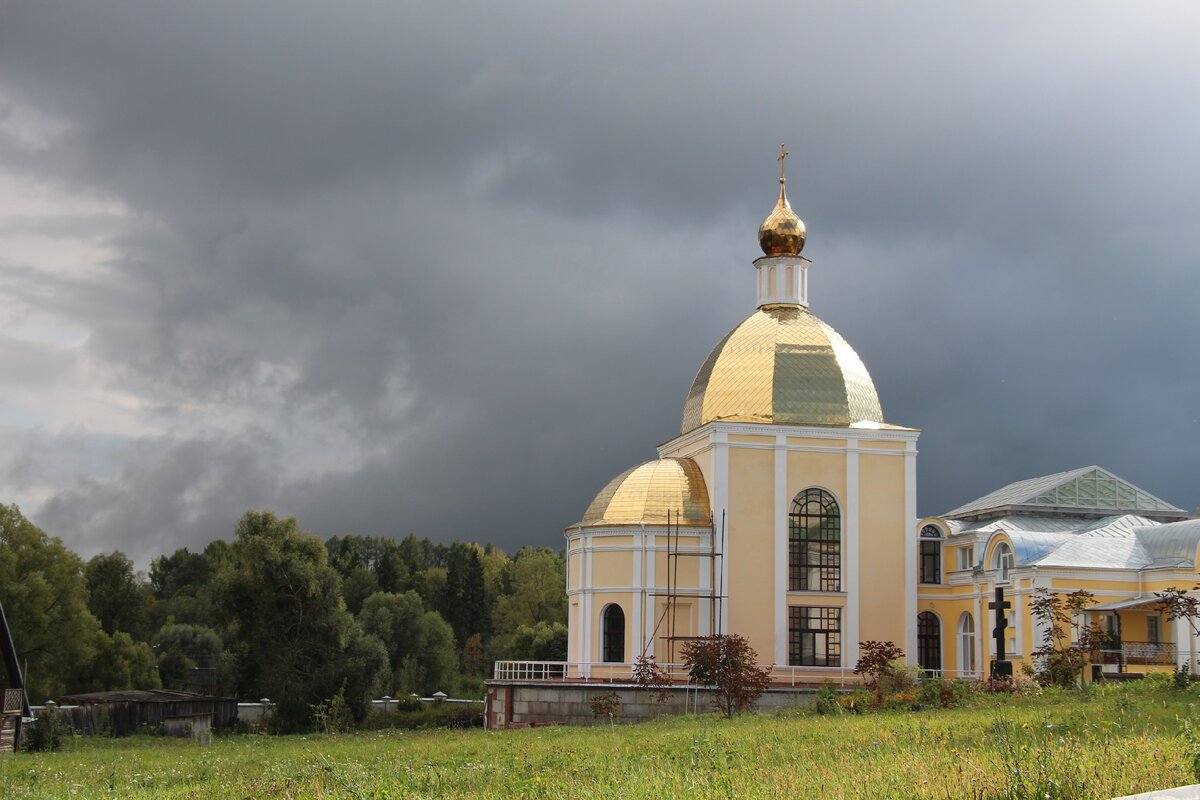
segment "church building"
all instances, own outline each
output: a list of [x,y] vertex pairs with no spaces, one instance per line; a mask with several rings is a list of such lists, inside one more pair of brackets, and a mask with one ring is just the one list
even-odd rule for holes
[[680,641],[713,633],[737,633],[747,638],[764,664],[775,664],[776,679],[809,681],[846,674],[857,661],[860,640],[893,640],[915,652],[917,604],[916,469],[918,430],[886,422],[875,386],[861,359],[838,332],[810,310],[809,260],[801,255],[807,231],[787,200],[782,151],[778,201],[758,232],[762,252],[746,275],[758,298],[749,316],[718,341],[697,372],[683,405],[679,435],[658,447],[658,458],[623,471],[598,493],[578,523],[566,529],[569,609],[569,673],[584,678],[623,674],[638,656],[655,656],[659,665],[678,662]]

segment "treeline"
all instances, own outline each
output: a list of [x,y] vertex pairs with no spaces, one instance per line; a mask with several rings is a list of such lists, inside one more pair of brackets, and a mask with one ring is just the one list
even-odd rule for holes
[[248,511],[237,524],[232,541],[214,540],[198,553],[183,549],[155,558],[144,576],[122,552],[99,555],[86,562],[23,517],[16,506],[0,506],[0,595],[25,673],[31,703],[75,692],[179,686],[192,667],[215,668],[219,688],[241,699],[271,698],[284,729],[307,726],[314,708],[340,693],[351,711],[361,716],[370,697],[433,693],[478,696],[495,659],[566,659],[566,602],[563,558],[549,549],[526,547],[512,557],[493,547],[460,541],[445,545],[410,536],[400,541],[385,537],[336,536],[324,541],[269,511]]

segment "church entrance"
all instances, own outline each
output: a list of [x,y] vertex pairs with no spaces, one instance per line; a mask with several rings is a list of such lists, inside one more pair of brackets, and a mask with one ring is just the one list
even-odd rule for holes
[[936,673],[941,671],[941,644],[940,621],[936,615],[931,612],[922,612],[918,617],[918,665],[928,673]]

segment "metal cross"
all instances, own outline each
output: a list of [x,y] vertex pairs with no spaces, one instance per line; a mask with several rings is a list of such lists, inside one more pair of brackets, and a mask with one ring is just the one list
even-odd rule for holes
[[784,164],[786,157],[790,154],[786,148],[785,144],[781,143],[780,147],[781,149],[780,154],[777,158],[780,162],[780,181],[784,182],[785,180]]
[[996,661],[1006,661],[1004,632],[1008,625],[1006,611],[1011,608],[1011,603],[1005,600],[1003,587],[995,587],[995,601],[989,602],[988,608],[995,611],[995,627],[993,631],[996,647]]

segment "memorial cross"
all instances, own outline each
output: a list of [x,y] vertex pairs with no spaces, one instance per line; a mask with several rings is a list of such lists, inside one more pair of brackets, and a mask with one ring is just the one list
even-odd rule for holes
[[995,587],[995,600],[988,603],[988,608],[995,611],[995,627],[993,632],[996,648],[996,661],[1006,661],[1005,642],[1005,630],[1008,626],[1006,611],[1011,608],[1011,603],[1005,600],[1003,587]]

